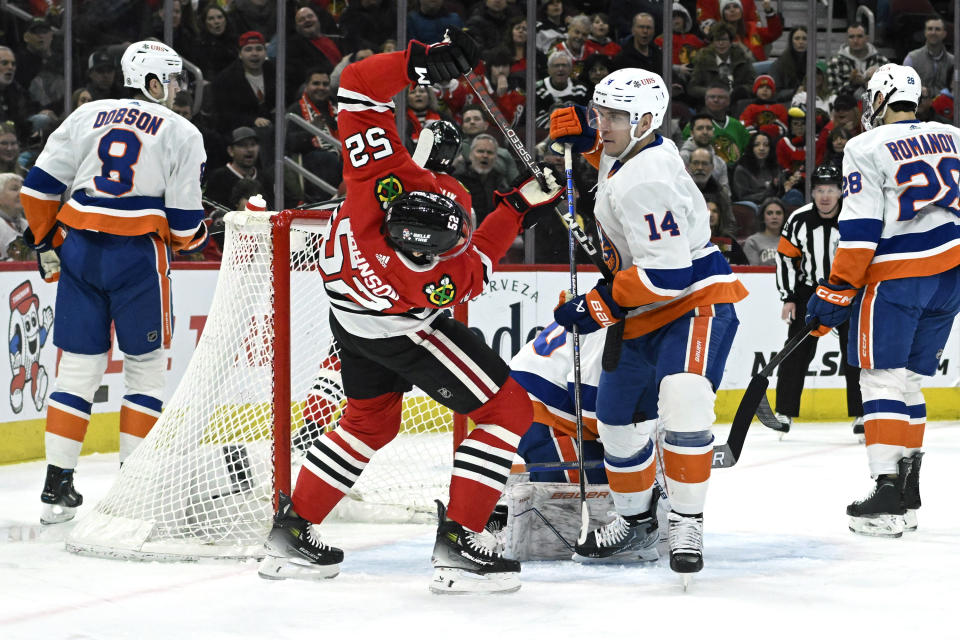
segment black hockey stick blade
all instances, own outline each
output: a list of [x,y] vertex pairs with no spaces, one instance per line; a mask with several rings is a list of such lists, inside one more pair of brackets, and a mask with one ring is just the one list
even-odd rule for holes
[[774,412],[770,405],[768,398],[764,394],[761,398],[755,414],[758,420],[765,426],[771,429],[782,433],[787,431],[776,417]]

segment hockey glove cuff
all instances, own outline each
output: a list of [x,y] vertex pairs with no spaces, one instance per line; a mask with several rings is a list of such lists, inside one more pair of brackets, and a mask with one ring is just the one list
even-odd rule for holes
[[38,242],[35,238],[32,229],[28,227],[23,234],[24,242],[30,246],[37,252],[38,264],[38,270],[42,278],[47,282],[53,283],[59,281],[60,271],[60,249],[67,235],[67,229],[56,222],[55,225],[45,237]]
[[847,284],[832,284],[823,278],[807,304],[805,320],[809,324],[815,317],[821,323],[819,328],[810,332],[815,336],[823,336],[833,328],[847,321],[852,313],[852,304],[859,291]]
[[569,331],[575,326],[584,334],[608,327],[622,320],[626,313],[613,299],[609,286],[605,280],[600,280],[592,290],[585,294],[572,297],[569,291],[562,292],[557,306],[554,311],[555,321]]
[[411,82],[422,85],[442,84],[472,71],[480,61],[480,49],[474,40],[462,30],[452,28],[447,30],[443,41],[431,45],[427,45],[412,39],[407,48],[407,75]]
[[579,104],[555,109],[550,115],[550,136],[553,140],[562,144],[571,144],[573,151],[580,153],[588,152],[593,149],[597,142],[597,131],[588,125],[586,108]]
[[517,180],[512,188],[506,192],[494,191],[494,205],[499,206],[502,202],[519,215],[524,229],[532,227],[553,209],[564,193],[553,169],[544,163],[539,165],[544,176],[548,188],[545,192],[534,176]]
[[209,235],[207,222],[202,222],[191,241],[184,247],[178,250],[179,254],[184,255],[202,252],[206,247],[209,241]]

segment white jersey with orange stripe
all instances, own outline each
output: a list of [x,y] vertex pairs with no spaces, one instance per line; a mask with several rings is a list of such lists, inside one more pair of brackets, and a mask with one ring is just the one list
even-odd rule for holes
[[[576,434],[575,410],[573,391],[574,376],[573,367],[573,344],[571,335],[555,322],[545,327],[534,339],[523,346],[510,362],[511,375],[529,394],[533,403],[535,420],[573,436]],[[606,332],[602,330],[581,336],[580,352],[581,364],[581,394],[585,436],[589,439],[595,438],[597,433],[596,418],[596,394],[601,372],[601,361]]]
[[709,213],[703,196],[686,171],[674,142],[656,135],[654,140],[623,164],[604,154],[600,161],[595,213],[606,238],[604,249],[612,270],[619,271],[613,283],[613,298],[621,307],[636,307],[628,316],[623,336],[630,338],[649,333],[697,307],[738,301],[748,294],[716,246],[710,243]]
[[[27,218],[37,237],[45,235],[56,219],[71,227],[127,236],[155,233],[175,249],[188,248],[203,223],[204,214],[201,199],[201,183],[206,157],[200,131],[189,121],[161,105],[144,100],[122,99],[90,102],[75,110],[50,137],[26,179],[21,193]],[[64,191],[70,197],[61,209],[58,204]]]
[[831,272],[831,281],[861,287],[868,283],[899,278],[925,276],[947,271],[960,263],[960,130],[947,124],[910,120],[880,126],[851,139],[845,149],[843,165],[843,208],[839,218],[840,241]]

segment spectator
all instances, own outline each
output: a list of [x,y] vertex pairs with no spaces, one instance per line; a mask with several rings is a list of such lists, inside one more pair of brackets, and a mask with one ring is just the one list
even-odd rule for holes
[[710,115],[705,113],[701,113],[694,116],[690,123],[690,136],[680,148],[680,154],[685,163],[689,163],[692,152],[699,148],[705,148],[710,150],[713,164],[711,174],[726,195],[730,195],[730,187],[726,162],[715,153],[713,153],[715,137],[715,129],[713,121]]
[[82,87],[77,89],[72,93],[71,100],[72,109],[74,110],[86,103],[94,100],[89,89],[85,87]]
[[218,129],[222,132],[228,132],[240,127],[251,127],[263,128],[270,127],[275,93],[275,69],[273,63],[267,60],[264,36],[260,32],[250,31],[242,34],[238,39],[239,57],[213,80],[211,88],[215,112],[218,120]]
[[193,96],[187,91],[178,91],[171,110],[191,122],[200,131],[207,154],[206,169],[211,170],[224,166],[229,159],[225,150],[224,138],[220,135],[203,114],[193,114]]
[[[199,31],[193,5],[191,2],[183,2],[179,0],[173,0],[171,13],[173,41],[172,46],[178,51],[190,52],[197,40]],[[163,40],[165,25],[165,10],[162,4],[151,15],[151,35],[159,40]]]
[[440,108],[435,94],[431,88],[420,85],[413,85],[408,88],[407,97],[407,115],[408,127],[405,145],[412,154],[423,127],[429,122],[444,119],[439,112]]
[[418,7],[407,14],[407,37],[426,43],[434,43],[442,40],[447,28],[463,28],[463,22],[458,13],[446,11],[443,0],[419,0]]
[[765,15],[766,21],[766,26],[761,26],[757,20],[748,21],[744,19],[742,0],[720,0],[721,21],[731,26],[736,34],[733,41],[749,50],[756,61],[765,61],[767,57],[764,47],[778,39],[783,31],[783,24],[781,16],[774,10],[769,0],[763,0],[761,7]]
[[198,36],[188,49],[191,61],[199,67],[205,79],[210,80],[226,68],[237,59],[238,50],[235,32],[227,19],[227,15],[222,7],[212,1],[201,10],[199,15]]
[[[342,182],[341,146],[337,143],[338,135],[336,120],[336,106],[331,98],[329,73],[323,68],[314,68],[305,74],[306,80],[301,98],[289,108],[288,112],[297,114],[332,137],[334,142],[329,141],[292,124],[288,125],[286,136],[286,149],[289,154],[300,154],[302,158],[301,165],[335,188]],[[309,200],[318,200],[330,194],[320,190],[311,183],[304,183],[305,197]]]
[[[696,0],[696,7],[697,19],[702,33],[709,33],[711,26],[721,20],[721,0]],[[741,0],[743,17],[749,23],[754,23],[758,22],[758,17],[755,0]]]
[[776,86],[774,79],[768,75],[759,75],[754,83],[753,90],[756,99],[742,110],[739,119],[749,132],[762,131],[775,140],[786,132],[787,118],[787,109],[781,104],[774,101]]
[[686,167],[688,174],[692,177],[698,188],[704,195],[713,194],[726,199],[729,201],[728,194],[713,176],[714,160],[714,155],[710,147],[699,147],[691,151]]
[[937,116],[949,123],[953,123],[953,118],[954,100],[952,95],[945,89],[940,94],[933,98],[931,105]]
[[617,0],[609,3],[609,12],[611,23],[614,33],[612,37],[616,40],[622,40],[631,35],[635,16],[640,13],[646,13],[654,17],[655,21],[654,33],[659,33],[663,27],[658,23],[663,11],[661,3],[655,0]]
[[711,237],[710,241],[715,244],[731,265],[745,265],[749,263],[742,248],[736,239],[737,226],[727,200],[715,193],[705,193],[704,197],[709,213]]
[[839,127],[831,130],[827,140],[825,152],[823,159],[823,164],[834,166],[842,171],[843,158],[845,146],[850,138],[850,134],[844,127]]
[[16,124],[10,121],[0,123],[0,173],[15,173],[17,169],[17,164],[21,149],[18,138]]
[[88,59],[88,82],[87,87],[94,100],[109,99],[119,99],[122,93],[116,81],[116,62],[114,57],[107,49],[101,49],[92,53]]
[[549,113],[552,106],[557,103],[569,101],[585,106],[589,98],[585,86],[573,82],[571,78],[572,68],[572,61],[568,53],[558,51],[551,54],[548,58],[548,76],[536,82],[536,125],[541,128],[547,128],[549,124]]
[[339,24],[343,40],[341,48],[345,51],[354,51],[361,40],[376,43],[382,43],[388,39],[396,39],[397,10],[391,0],[355,0],[347,5],[340,17]]
[[[13,246],[19,241],[23,245],[22,235],[28,226],[20,200],[19,194],[23,181],[22,177],[13,173],[5,172],[0,174],[0,260],[7,261],[14,259],[22,259],[20,250]],[[11,249],[15,255],[11,257]]]
[[844,90],[858,93],[865,89],[867,80],[867,69],[872,66],[880,66],[887,63],[888,59],[877,51],[873,44],[867,41],[865,28],[862,24],[856,23],[850,25],[847,29],[847,42],[830,61],[827,68],[827,79],[829,90],[834,93]]
[[374,45],[368,41],[364,40],[360,40],[357,44],[357,49],[352,53],[345,55],[331,73],[331,79],[332,91],[335,93],[339,85],[339,78],[341,73],[345,67],[353,62],[358,62],[370,56],[374,55]]
[[499,146],[495,138],[488,134],[479,134],[473,138],[471,145],[469,164],[457,171],[454,175],[464,186],[470,194],[476,219],[476,225],[481,224],[483,220],[494,208],[494,191],[504,191],[509,188],[509,184],[501,173],[496,170],[495,161]]
[[711,43],[696,54],[693,69],[687,88],[688,95],[698,100],[704,99],[707,89],[712,83],[721,82],[728,88],[734,101],[752,96],[752,89],[756,74],[748,55],[741,46],[731,46],[735,33],[732,27],[725,23],[717,22],[710,30]]
[[536,47],[540,52],[548,53],[553,45],[564,38],[567,28],[566,13],[563,0],[541,0],[536,29]]
[[806,115],[800,107],[791,107],[788,111],[788,133],[778,141],[776,149],[777,162],[784,171],[792,172],[805,166],[805,126]]
[[780,191],[781,170],[776,161],[773,148],[773,138],[764,132],[758,131],[752,135],[743,156],[738,163],[734,172],[733,181],[733,193],[735,201],[747,201],[758,204],[770,197],[779,195]]
[[[454,160],[454,168],[461,169],[470,163],[470,152],[473,141],[476,136],[487,133],[489,124],[485,117],[485,113],[481,105],[474,103],[465,106],[461,114],[462,118],[462,132],[460,153]],[[515,160],[508,150],[498,145],[496,158],[494,162],[494,168],[499,174],[503,175],[506,181],[511,184],[518,178],[519,172]]]
[[507,30],[510,17],[506,11],[507,0],[483,0],[466,22],[466,27],[481,49],[490,50],[502,42],[502,36]]
[[286,73],[287,96],[290,100],[299,90],[299,83],[303,80],[303,70],[327,65],[331,69],[343,59],[341,53],[334,41],[322,33],[321,24],[313,7],[302,7],[295,13],[295,33],[288,39],[287,48]]
[[[934,105],[934,94],[925,86],[921,86],[921,95],[917,110],[917,118],[922,121],[930,121],[948,124],[952,124],[952,113],[950,117],[945,117],[938,112]],[[940,94],[940,96],[947,97]]]
[[[512,53],[513,59],[510,72],[520,78],[524,78],[527,68],[527,55],[526,51],[527,25],[526,19],[522,16],[515,16],[509,20],[506,37],[507,49]],[[536,75],[541,75],[541,68],[545,69],[546,65],[544,53],[536,49]]]
[[656,34],[654,17],[648,13],[639,13],[633,19],[631,35],[620,41],[621,51],[613,60],[614,69],[630,67],[641,68],[658,74],[662,73],[662,50],[652,43]]
[[860,114],[856,97],[849,93],[843,91],[835,99],[832,106],[830,119],[820,130],[816,142],[816,163],[820,165],[828,147],[828,139],[833,131],[837,129],[846,129],[846,140],[862,132],[862,128],[860,120]]
[[[815,105],[817,117],[817,130],[819,130],[827,120],[836,96],[831,90],[826,80],[826,63],[818,60],[816,67],[815,86],[816,90]],[[805,110],[807,106],[805,86],[807,82],[806,75],[803,76],[800,87],[794,95],[790,102],[790,106],[796,106]],[[844,92],[851,93],[851,89],[845,89]]]
[[584,61],[583,70],[581,77],[581,81],[587,89],[587,95],[592,96],[594,87],[598,83],[612,71],[612,62],[610,58],[600,53],[597,53],[592,55]]
[[572,17],[568,24],[565,38],[555,42],[549,52],[560,51],[568,53],[573,61],[573,77],[582,78],[581,74],[583,67],[583,62],[590,52],[586,45],[586,39],[590,31],[590,20],[585,14]]
[[62,53],[55,54],[53,50],[53,31],[47,20],[36,17],[29,25],[23,35],[24,46],[16,53],[17,68],[15,79],[20,86],[28,88],[31,100],[42,108],[61,111],[64,89],[63,64]]
[[16,57],[12,50],[4,46],[0,46],[0,121],[10,121],[14,122],[21,137],[25,137],[28,133],[28,129],[26,119],[29,114],[31,106],[27,98],[27,93],[21,85],[14,80],[17,66]]
[[[730,91],[723,82],[715,81],[708,86],[705,95],[705,107],[704,112],[712,118],[714,126],[714,150],[728,165],[736,162],[749,141],[749,133],[741,122],[729,114],[730,104]],[[688,130],[684,129],[684,135],[688,135]]]
[[905,58],[903,64],[915,68],[921,80],[921,85],[930,89],[930,95],[935,95],[945,88],[951,88],[952,83],[951,72],[955,59],[944,47],[946,32],[944,20],[938,16],[930,16],[925,22],[924,32],[925,42],[924,46],[909,52]]
[[591,23],[590,32],[586,43],[591,55],[595,53],[599,53],[609,58],[613,58],[620,52],[621,48],[610,36],[611,27],[609,17],[604,13],[596,13],[591,16]]
[[[674,71],[677,72],[676,65],[683,67],[682,71],[687,79],[692,69],[692,65],[696,52],[707,45],[704,41],[692,33],[693,22],[689,12],[682,3],[674,1],[672,5],[672,63],[675,67]],[[655,45],[663,49],[663,37],[661,33],[654,41]]]
[[497,49],[486,56],[484,60],[487,66],[486,78],[490,87],[490,92],[498,107],[512,127],[520,127],[525,103],[525,97],[521,83],[521,79],[510,75],[510,54],[504,49]]
[[239,127],[232,132],[227,150],[230,160],[226,165],[213,171],[208,175],[204,189],[205,198],[226,207],[229,202],[233,188],[239,180],[246,179],[257,180],[261,185],[270,183],[265,177],[261,179],[258,169],[260,147],[255,130],[249,127]]
[[788,102],[801,84],[801,80],[806,72],[806,54],[808,42],[808,34],[806,26],[801,25],[793,28],[789,34],[787,47],[779,57],[774,62],[770,72],[779,90],[776,96],[776,102]]
[[761,230],[749,236],[743,243],[743,251],[747,258],[750,265],[757,266],[776,266],[778,261],[778,254],[777,249],[782,228],[785,221],[785,207],[783,202],[777,198],[771,197],[766,199],[760,204],[759,215]]
[[277,28],[277,2],[273,0],[233,0],[229,5],[230,16],[238,33],[244,33],[253,31],[266,35],[264,41],[274,38]]

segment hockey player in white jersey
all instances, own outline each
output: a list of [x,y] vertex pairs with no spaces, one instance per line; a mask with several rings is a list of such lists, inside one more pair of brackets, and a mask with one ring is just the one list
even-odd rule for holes
[[[41,522],[48,524],[72,519],[83,498],[73,486],[73,475],[91,414],[92,401],[106,367],[113,323],[120,350],[124,353],[123,371],[126,390],[121,407],[119,448],[121,464],[148,433],[161,412],[164,372],[172,327],[169,261],[171,249],[182,251],[202,250],[207,240],[200,185],[206,158],[200,131],[170,109],[178,89],[183,60],[174,50],[159,42],[145,41],[129,45],[120,61],[125,83],[134,98],[90,102],[75,110],[51,136],[25,180],[20,194],[29,226],[24,238],[38,251],[40,274],[48,281],[58,281],[54,342],[62,351],[55,388],[49,398],[45,439],[48,467],[43,493]],[[66,192],[67,199],[61,208],[61,196]]]
[[687,173],[675,145],[655,132],[668,110],[668,92],[658,74],[629,67],[613,72],[596,85],[589,111],[575,106],[556,110],[551,116],[551,138],[571,145],[600,170],[595,212],[605,237],[605,256],[616,275],[613,282],[600,281],[591,291],[557,306],[554,319],[566,328],[577,326],[584,333],[625,321],[621,359],[615,371],[601,373],[597,401],[597,426],[605,451],[605,466],[618,515],[614,521],[592,533],[577,552],[584,556],[609,543],[611,531],[625,527],[635,530],[646,546],[653,552],[658,532],[653,501],[655,443],[658,421],[662,430],[662,462],[672,509],[669,517],[670,565],[674,571],[687,574],[701,570],[703,513],[712,460],[715,393],[738,323],[732,304],[748,294],[716,246],[710,243],[709,216],[703,196]]
[[839,219],[840,241],[828,279],[821,280],[807,307],[807,321],[817,318],[822,326],[813,333],[820,335],[850,318],[849,362],[862,368],[861,378],[868,463],[876,486],[868,496],[847,506],[850,530],[865,535],[896,537],[917,528],[916,510],[920,507],[919,477],[926,412],[920,381],[935,372],[960,304],[960,192],[960,130],[946,124],[917,121],[915,112],[921,96],[921,80],[912,68],[889,63],[879,68],[869,82],[863,99],[865,132],[846,144],[843,165],[843,210]]

